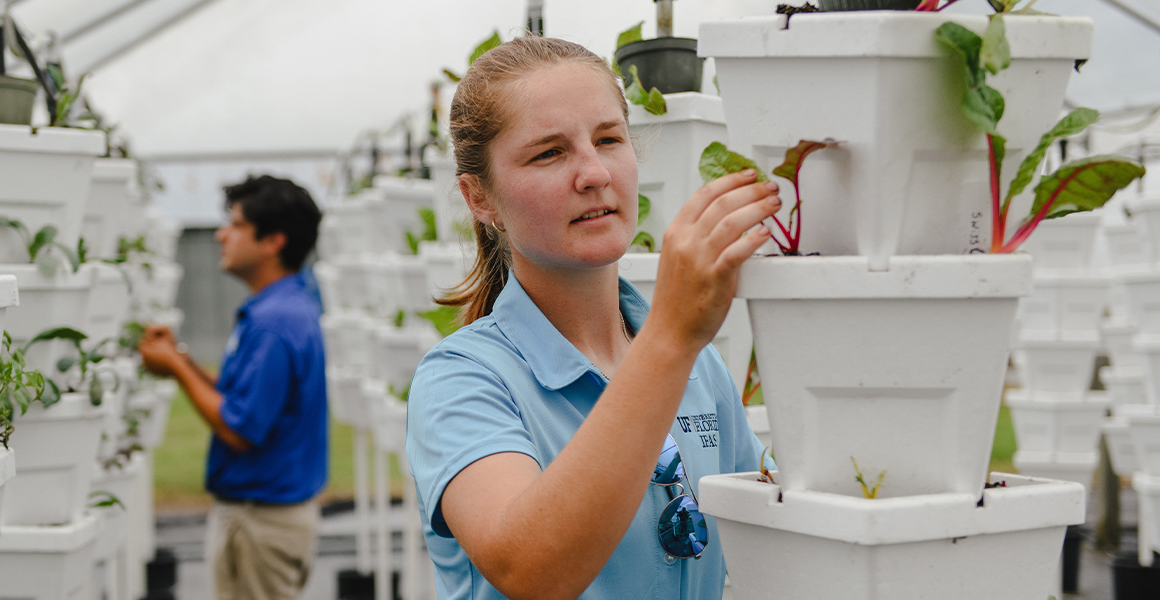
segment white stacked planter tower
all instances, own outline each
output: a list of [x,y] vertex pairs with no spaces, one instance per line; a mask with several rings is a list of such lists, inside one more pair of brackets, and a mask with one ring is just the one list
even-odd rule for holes
[[1024,247],[1034,257],[1034,293],[1020,302],[1015,348],[1016,361],[1024,388],[1008,390],[1006,396],[1019,448],[1014,457],[1015,466],[1025,475],[1073,481],[1088,487],[1099,461],[1099,436],[1111,402],[1106,394],[1089,391],[1097,353],[1101,345],[1100,334],[1111,283],[1110,275],[1091,267],[1092,252],[1101,220],[1101,215],[1080,213],[1044,222]]
[[[842,145],[813,154],[801,171],[803,227],[801,251],[821,256],[752,258],[743,266],[737,296],[747,299],[778,472],[771,485],[754,473],[703,477],[698,490],[703,512],[715,517],[735,597],[745,599],[1041,598],[1051,590],[1066,527],[1083,521],[1084,489],[1074,483],[987,472],[1018,300],[1033,290],[1030,255],[988,255],[990,211],[985,140],[958,111],[961,91],[944,83],[961,77],[962,64],[934,40],[935,29],[949,19],[982,34],[986,17],[884,11],[757,17],[701,25],[698,53],[715,59],[731,149],[753,158],[768,172],[800,140],[836,139]],[[993,84],[1005,96],[1012,119],[999,125],[1008,142],[1007,166],[1012,171],[1055,120],[1073,64],[1091,51],[1090,20],[1034,17],[1007,20],[1013,63]],[[876,500],[863,497],[851,459],[856,460],[869,486],[885,471]],[[792,198],[790,183],[783,183],[783,199]]]
[[[377,598],[389,599],[392,570],[400,570],[405,599],[434,597],[430,562],[419,559],[424,551],[412,481],[405,460],[406,403],[401,399],[422,356],[441,339],[432,324],[416,314],[437,308],[433,298],[463,281],[472,259],[467,241],[442,242],[419,241],[426,227],[419,210],[435,210],[438,182],[379,176],[370,190],[328,203],[319,240],[320,260],[314,267],[324,300],[323,330],[327,346],[329,403],[335,419],[354,428],[355,507],[359,525],[356,534],[356,570],[364,576],[375,574]],[[389,545],[391,529],[396,526],[389,519],[389,478],[387,456],[397,454],[404,470],[404,564],[394,565]],[[373,470],[367,455],[373,447]],[[457,231],[452,226],[436,230]]]
[[[94,594],[118,600],[143,596],[145,563],[152,557],[153,518],[151,460],[148,451],[131,457],[128,448],[138,442],[148,450],[161,442],[173,387],[138,381],[137,361],[127,355],[109,359],[95,368],[105,387],[99,407],[92,405],[88,386],[76,370],[57,372],[57,360],[75,353],[70,342],[60,340],[36,344],[27,356],[28,366],[55,380],[64,392],[59,403],[46,408],[37,402],[14,421],[13,453],[21,457],[6,485],[6,508],[0,516],[0,576],[5,594],[23,598],[86,598]],[[180,313],[172,308],[181,271],[172,258],[180,228],[155,215],[147,221],[144,196],[138,188],[136,161],[96,157],[105,151],[104,133],[92,131],[0,125],[0,215],[20,220],[33,235],[46,224],[57,228],[55,242],[74,250],[83,236],[88,260],[74,272],[61,253],[55,271],[30,263],[29,252],[15,229],[0,230],[0,278],[14,276],[22,292],[23,306],[13,306],[7,327],[16,349],[40,332],[55,327],[69,327],[87,334],[86,351],[105,340],[116,340],[129,320],[180,322]],[[95,259],[117,258],[120,239],[132,240],[142,235],[166,250],[151,256],[132,255],[129,262],[114,268]],[[126,508],[87,509],[91,491],[110,491]],[[143,407],[134,397],[153,387],[165,388],[169,396]],[[104,580],[91,578],[96,562],[103,563]],[[11,459],[0,470],[11,470]]]
[[[1155,562],[1155,553],[1160,551],[1160,402],[1157,397],[1160,386],[1160,257],[1157,253],[1160,239],[1160,198],[1143,198],[1127,203],[1131,216],[1126,225],[1110,225],[1105,228],[1110,254],[1118,266],[1115,278],[1126,293],[1127,317],[1115,328],[1105,328],[1105,332],[1122,333],[1122,338],[1108,338],[1108,345],[1115,377],[1108,383],[1116,403],[1113,417],[1104,427],[1117,474],[1132,474],[1132,484],[1138,496],[1138,558],[1141,565],[1150,566]],[[1113,304],[1113,318],[1124,312],[1122,307]],[[1119,390],[1111,386],[1120,383]]]

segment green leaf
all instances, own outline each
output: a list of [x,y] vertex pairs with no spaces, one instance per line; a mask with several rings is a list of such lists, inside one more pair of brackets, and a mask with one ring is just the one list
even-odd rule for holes
[[449,81],[456,83],[460,82],[462,78],[461,76],[446,68],[442,69],[442,71]]
[[91,405],[95,407],[101,405],[103,401],[104,391],[104,386],[100,378],[94,373],[94,375],[91,379],[89,387],[89,397]]
[[[70,264],[72,272],[77,272],[82,261],[77,254],[75,254],[72,250],[61,244],[52,241],[52,246],[63,252]],[[80,241],[83,242],[83,237]]]
[[46,277],[51,277],[55,274],[59,267],[59,262],[55,256],[47,252],[42,252],[35,256],[34,261],[39,272]]
[[458,320],[459,314],[459,308],[450,306],[439,306],[438,308],[428,311],[414,313],[418,316],[432,323],[440,334],[445,337],[457,331],[461,326]]
[[627,44],[643,40],[642,33],[642,28],[644,21],[642,20],[635,25],[625,30],[618,34],[616,49],[618,49]]
[[409,248],[412,255],[418,255],[418,249],[419,239],[409,230],[404,232],[407,243]]
[[649,252],[655,252],[656,248],[655,239],[648,232],[641,231],[636,234],[631,243],[631,245],[638,245],[644,247]]
[[713,142],[703,150],[699,163],[699,172],[704,182],[708,183],[727,174],[739,172],[749,168],[754,169],[757,174],[757,182],[769,181],[769,177],[758,167],[754,161],[739,154],[728,150],[725,145],[718,142]]
[[662,93],[654,86],[649,92],[646,92],[641,84],[641,79],[636,65],[631,65],[629,69],[633,79],[632,83],[625,90],[626,99],[631,103],[642,106],[647,111],[655,115],[664,115],[667,111],[667,105]]
[[[75,254],[78,264],[86,262],[88,251],[89,250],[83,237],[79,237]],[[79,267],[74,266],[74,273]]]
[[46,225],[36,232],[28,246],[28,250],[31,260],[35,260],[40,250],[52,242],[57,234],[57,228],[51,225]]
[[649,92],[646,103],[642,104],[645,110],[655,115],[664,115],[667,111],[667,105],[663,95],[657,87],[652,87]]
[[809,155],[816,151],[838,144],[835,140],[828,138],[823,141],[800,140],[798,145],[787,150],[782,164],[772,170],[772,174],[790,180],[796,188],[799,184],[798,179],[803,160]]
[[406,318],[406,313],[403,309],[399,309],[395,316],[393,321],[396,328],[402,328]]
[[1029,218],[1033,218],[1044,206],[1050,203],[1045,218],[1050,219],[1077,212],[1089,211],[1100,207],[1118,191],[1146,173],[1143,165],[1119,156],[1098,155],[1071,162],[1050,175],[1043,178],[1035,188],[1036,198]]
[[638,193],[638,217],[637,221],[638,225],[648,217],[651,209],[651,202],[649,198],[643,195]]
[[42,404],[46,409],[59,401],[61,396],[60,389],[54,381],[50,379],[45,379],[45,387],[41,399]]
[[[996,134],[991,134],[989,137],[991,144],[991,150],[995,158],[995,174],[996,180],[1001,180],[1002,166],[1006,151],[1005,146],[1006,140],[1003,136]],[[1001,214],[1005,215],[1007,208],[1006,202],[1004,203],[1001,210]]]
[[79,344],[83,340],[88,339],[85,334],[74,329],[66,327],[59,327],[42,331],[35,336],[25,344],[24,349],[25,351],[35,343],[56,339],[62,339],[71,341],[75,344]]
[[980,60],[987,71],[994,75],[1009,67],[1011,62],[1010,51],[1005,32],[1005,24],[1001,14],[995,14],[990,17],[988,25],[983,37],[980,53]]
[[105,508],[115,506],[119,506],[122,510],[127,510],[124,504],[117,497],[110,493],[101,491],[89,493],[88,498],[92,501],[89,505],[89,508]]
[[78,362],[77,358],[69,356],[60,359],[57,364],[57,370],[62,373],[67,371]]
[[503,41],[499,34],[498,30],[493,30],[493,34],[488,38],[479,44],[474,50],[470,56],[468,63],[470,65],[472,64],[485,53],[494,48],[502,45]]
[[1100,116],[1097,111],[1085,108],[1080,108],[1073,111],[1063,118],[1048,132],[1042,136],[1037,146],[1022,162],[1015,177],[1011,183],[1003,205],[1004,210],[1013,198],[1021,193],[1032,180],[1036,170],[1042,162],[1050,146],[1060,139],[1080,133],[1092,124],[1099,120]]
[[1005,109],[1005,101],[999,92],[985,84],[986,70],[981,66],[980,57],[983,45],[983,38],[956,23],[945,23],[936,30],[936,39],[960,55],[964,59],[967,88],[961,101],[961,109],[966,117],[974,123],[979,130],[989,134],[997,134],[997,125]]

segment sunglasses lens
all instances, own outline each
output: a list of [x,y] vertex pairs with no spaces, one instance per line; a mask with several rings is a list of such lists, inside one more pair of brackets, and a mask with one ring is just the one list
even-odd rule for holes
[[668,435],[654,471],[652,482],[661,485],[670,485],[679,482],[684,476],[684,470],[679,450],[672,436]]
[[697,504],[691,497],[683,495],[674,499],[662,512],[658,526],[658,533],[661,546],[668,554],[677,558],[690,558],[698,556],[703,552],[708,540],[706,523]]

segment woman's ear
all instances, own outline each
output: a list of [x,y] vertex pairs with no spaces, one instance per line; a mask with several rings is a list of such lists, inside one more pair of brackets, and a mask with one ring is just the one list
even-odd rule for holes
[[483,189],[477,176],[469,174],[464,174],[459,176],[458,180],[461,193],[474,217],[482,223],[488,224],[497,223],[501,229],[503,226],[498,213]]

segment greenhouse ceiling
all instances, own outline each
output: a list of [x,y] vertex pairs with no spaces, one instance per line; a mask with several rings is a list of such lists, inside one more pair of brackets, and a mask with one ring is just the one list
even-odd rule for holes
[[[56,32],[67,73],[92,72],[85,85],[91,105],[121,127],[142,157],[287,154],[343,151],[366,129],[389,129],[405,115],[421,115],[429,108],[431,83],[440,79],[443,67],[462,72],[471,49],[495,28],[506,40],[523,30],[529,0],[9,0],[12,13],[32,38]],[[1112,111],[1160,104],[1160,0],[1040,0],[1036,8],[1059,14],[1086,15],[1097,21],[1093,58],[1072,81],[1067,101]],[[611,55],[617,33],[643,19],[647,38],[655,31],[654,5],[650,0],[543,0],[547,34],[580,42],[603,56]],[[701,21],[774,12],[777,0],[681,0],[675,4],[675,35],[695,37]],[[962,0],[951,9],[957,12],[987,11],[984,0]]]

